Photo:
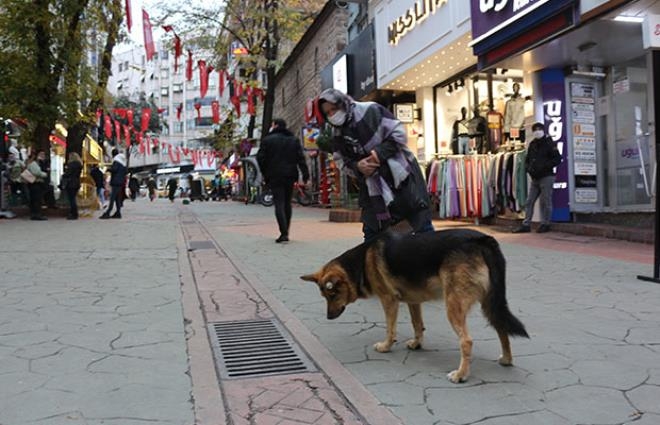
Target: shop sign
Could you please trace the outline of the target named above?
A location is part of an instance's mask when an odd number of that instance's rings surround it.
[[[349,93],[348,92],[348,83],[347,68],[348,70],[347,61],[347,56],[343,55],[332,67],[333,83],[333,88],[338,90],[345,94]]]
[[[443,6],[447,4],[448,0],[419,0],[402,15],[391,23],[388,28],[388,40],[390,44],[397,45],[399,40],[416,26],[425,20]]]
[[[648,14],[645,18],[643,25],[643,46],[645,49],[660,48],[660,15]]]
[[[587,150],[596,151],[595,137],[584,137],[574,136],[574,149],[576,152],[582,150]]]
[[[320,134],[320,129],[314,127],[308,126],[304,126],[302,129],[302,133],[303,145],[305,149],[318,149],[317,140]]]
[[[598,193],[597,189],[587,189],[584,188],[580,189],[575,189],[575,201],[581,203],[598,203]]]
[[[473,44],[477,43],[494,33],[512,23],[546,3],[550,2],[550,0],[471,0],[471,11]]]
[[[596,130],[595,125],[587,124],[574,124],[573,127],[573,132],[574,136],[596,137],[595,136],[595,132]]]
[[[413,104],[394,104],[395,115],[396,119],[403,123],[414,123],[414,108]]]
[[[596,163],[588,162],[577,162],[577,160],[574,164],[574,174],[582,176],[592,176],[597,175],[597,167]]]
[[[576,161],[587,162],[591,162],[595,163],[596,161],[596,154],[595,150],[575,150],[573,154],[575,162]]]
[[[553,193],[553,205],[552,220],[557,221],[566,221],[570,219],[568,179],[569,171],[567,162],[565,145],[567,134],[566,128],[567,116],[566,110],[567,98],[565,88],[565,77],[562,69],[548,69],[541,72],[541,94],[543,102],[544,121],[548,134],[556,144],[563,159],[562,163],[556,167],[556,175]]]

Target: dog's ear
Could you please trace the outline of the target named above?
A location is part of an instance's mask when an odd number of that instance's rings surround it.
[[[300,278],[305,281],[308,281],[318,283],[318,276],[317,278],[318,273],[314,273],[316,274],[310,274],[301,276]]]

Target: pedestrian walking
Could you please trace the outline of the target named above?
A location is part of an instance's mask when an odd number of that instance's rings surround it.
[[[372,102],[356,102],[350,97],[335,89],[326,89],[319,97],[319,106],[325,119],[334,127],[333,152],[342,162],[344,171],[350,176],[357,179],[359,186],[359,202],[365,242],[371,240],[380,232],[392,225],[404,220],[409,223],[414,232],[428,232],[433,230],[430,199],[420,167],[413,153],[408,149],[406,132],[402,124],[382,105]]]
[[[81,185],[81,180],[80,178],[83,167],[82,161],[79,155],[74,152],[69,152],[68,159],[64,175],[64,183],[62,189],[66,192],[69,204],[69,213],[67,217],[68,220],[76,220],[79,218],[77,202],[77,195]]]
[[[105,219],[114,218],[119,219],[123,217],[121,215],[122,201],[121,197],[124,190],[127,171],[125,154],[119,153],[114,156],[112,164],[110,168],[111,177],[110,181],[111,191],[109,204],[107,209],[100,218]],[[111,216],[110,214],[112,211],[114,205],[116,208],[116,212]]]
[[[150,201],[153,202],[156,197],[156,193],[157,187],[155,179],[152,177],[150,177],[147,182],[147,187]]]
[[[131,174],[128,185],[130,196],[131,201],[135,202],[136,199],[139,192],[139,182],[136,176],[132,174]]]
[[[174,202],[175,195],[178,188],[178,183],[176,177],[172,177],[168,180],[167,184],[168,194],[168,199],[172,202]]]
[[[531,179],[525,210],[525,216],[520,226],[512,231],[515,233],[526,233],[531,231],[531,224],[535,202],[540,198],[541,223],[536,233],[544,233],[551,230],[550,225],[552,210],[552,195],[555,178],[554,168],[562,162],[562,157],[558,150],[556,145],[552,138],[545,134],[545,127],[543,123],[538,122],[532,125],[533,139],[528,146],[525,161],[525,168]]]
[[[97,198],[99,201],[99,207],[102,208],[104,207],[106,202],[105,195],[105,177],[103,172],[98,166],[98,164],[93,164],[90,171],[90,175],[94,181],[96,190]]]
[[[45,150],[41,150],[32,153],[28,159],[26,169],[34,178],[33,182],[28,182],[28,187],[30,198],[30,204],[31,220],[40,221],[47,220],[47,217],[43,216],[42,208],[44,193],[48,176],[47,170],[43,169],[41,164],[45,164]]]
[[[292,213],[291,200],[293,189],[293,184],[298,180],[300,171],[304,182],[308,185],[309,173],[300,141],[286,128],[286,122],[282,119],[275,119],[269,133],[262,141],[257,155],[257,159],[262,175],[272,191],[276,218],[281,235],[276,239],[276,243],[288,242]]]

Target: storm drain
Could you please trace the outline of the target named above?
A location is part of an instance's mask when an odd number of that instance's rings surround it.
[[[272,318],[271,320],[258,320],[223,322],[210,323],[209,328],[212,338],[216,361],[222,378],[229,379],[308,372],[316,370],[312,363],[301,350],[281,324]]]
[[[198,250],[211,249],[215,249],[213,242],[208,240],[203,240],[205,241],[190,241],[189,244],[189,251]]]

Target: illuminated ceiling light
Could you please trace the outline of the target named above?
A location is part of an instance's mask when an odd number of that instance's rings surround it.
[[[614,21],[632,23],[641,23],[645,20],[644,19],[643,17],[634,16],[618,15],[613,19]]]

